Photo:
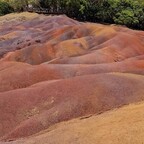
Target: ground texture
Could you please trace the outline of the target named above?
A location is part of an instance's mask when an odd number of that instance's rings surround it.
[[[63,15],[59,16],[49,16],[27,13],[11,14],[0,18],[0,136],[1,144],[83,144],[93,144],[97,143],[102,144],[140,144],[144,143],[144,103],[143,105],[144,97],[144,32],[132,30],[124,27],[112,25],[105,25],[89,23],[84,23],[73,20]]]

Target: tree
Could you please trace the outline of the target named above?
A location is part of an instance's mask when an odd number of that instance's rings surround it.
[[[137,18],[134,13],[131,9],[126,9],[124,10],[120,11],[122,12],[117,13],[115,19],[114,17],[114,22],[118,24],[125,25],[129,27],[135,26],[135,25],[139,24],[138,16]]]
[[[6,2],[2,1],[0,1],[0,16],[3,15],[13,12],[13,8]]]
[[[29,4],[36,5],[40,4],[39,3],[39,0],[8,0],[9,4],[14,8],[14,10],[19,12],[27,10]]]

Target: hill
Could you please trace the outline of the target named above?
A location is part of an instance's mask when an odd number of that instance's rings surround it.
[[[106,112],[103,114],[95,116],[96,115],[92,115],[85,117],[80,117],[82,118],[72,120],[67,122],[63,122],[52,127],[27,139],[20,140],[15,142],[11,142],[11,144],[38,144],[40,143],[45,144],[49,143],[50,144],[67,144],[71,143],[82,144],[94,144],[97,142],[100,144],[106,144],[104,143],[111,144],[132,144],[130,143],[138,144],[143,143],[144,139],[143,134],[144,136],[144,130],[143,126],[144,122],[144,116],[143,112],[144,108],[144,103],[138,103],[140,104],[135,104],[127,106],[122,108],[116,109],[112,111]]]
[[[101,143],[114,141],[116,143],[138,143],[143,141],[142,132],[142,117],[143,104],[138,106],[134,106],[134,111],[129,106],[125,113],[125,108],[113,112],[113,110],[126,105],[134,104],[138,102],[143,103],[144,99],[144,32],[128,29],[129,28],[113,25],[106,25],[91,23],[84,23],[71,19],[64,15],[56,16],[49,16],[27,13],[24,13],[15,15],[6,15],[0,19],[7,22],[0,25],[0,114],[0,137],[1,143],[7,144],[3,141],[13,141],[22,138],[26,138],[21,141],[16,141],[16,143],[33,143],[38,142],[45,143],[49,138],[49,143],[82,143],[86,140],[87,143]],[[38,137],[29,139],[27,138],[48,129],[44,135]],[[93,135],[88,135],[86,131],[90,131],[93,127]],[[125,137],[122,141],[121,139],[127,133],[129,140]],[[102,120],[108,125],[103,127]],[[110,128],[114,129],[111,133],[107,130]],[[131,126],[135,120],[136,126]],[[110,115],[105,111],[112,111]],[[16,23],[7,23],[11,20]],[[136,138],[131,137],[136,133]],[[25,19],[21,21],[21,17],[25,17]],[[138,112],[141,114],[138,119]],[[60,127],[56,128],[61,122]],[[122,129],[125,125],[125,131]],[[99,133],[96,132],[99,127]],[[113,120],[114,124],[110,124]],[[51,127],[55,128],[51,131]],[[68,130],[70,134],[67,136]],[[111,134],[107,135],[108,131]],[[62,141],[64,136],[65,141]],[[80,128],[75,130],[73,128]],[[8,18],[12,16],[12,19]],[[61,135],[63,132],[63,137]]]

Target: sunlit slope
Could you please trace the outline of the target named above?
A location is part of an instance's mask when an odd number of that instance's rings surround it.
[[[144,142],[144,112],[143,114],[144,108],[144,104],[143,102],[139,104],[135,104],[131,105],[104,113],[97,116],[91,115],[77,119],[76,119],[58,124],[38,134],[27,139],[20,140],[15,142],[11,142],[11,144],[48,144],[46,143],[53,144],[68,144],[72,143],[79,144],[93,144],[97,143],[102,144],[108,143],[106,144],[139,144]]]

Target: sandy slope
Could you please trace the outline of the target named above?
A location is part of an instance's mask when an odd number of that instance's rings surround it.
[[[118,26],[88,23],[84,23],[73,20],[65,16],[48,16],[26,13],[21,14],[11,14],[0,18],[1,22],[6,21],[13,21],[16,23],[9,23],[4,25],[0,25],[0,110],[0,139],[8,141],[30,136],[53,126],[54,130],[36,138],[36,142],[46,143],[47,140],[50,139],[49,143],[102,143],[107,142],[112,143],[134,143],[143,141],[142,137],[137,137],[138,133],[142,135],[139,123],[134,127],[138,130],[136,138],[129,138],[133,136],[132,127],[128,126],[126,131],[118,131],[118,129],[123,130],[117,117],[121,117],[124,125],[129,124],[133,122],[133,117],[137,119],[137,113],[133,111],[126,115],[128,121],[124,121],[124,115],[122,111],[126,111],[126,108],[111,112],[113,115],[104,114],[83,120],[74,120],[74,122],[67,122],[55,128],[54,124],[80,117],[99,114],[109,110],[117,108],[124,105],[144,101],[144,31],[137,31]],[[35,138],[26,142],[35,142]],[[92,134],[85,131],[90,131],[93,127]],[[133,106],[136,111],[138,106]],[[114,121],[114,126],[109,120]],[[108,128],[113,129],[111,133]],[[107,123],[106,127],[102,122]],[[138,109],[139,113],[143,112]],[[20,19],[24,17],[24,21]],[[99,133],[95,133],[98,129]],[[124,138],[121,140],[122,135]],[[128,138],[126,137],[127,132]],[[85,127],[84,129],[80,127]]]
[[[51,127],[50,128],[27,139],[23,139],[15,142],[4,143],[7,144],[60,144],[93,144],[97,143],[102,144],[108,143],[106,144],[142,144],[144,141],[144,104],[143,102],[141,103],[135,104],[127,106],[107,112],[104,113],[96,116],[94,115],[90,115],[69,121],[61,123]]]
[[[1,16],[0,19],[0,25],[8,25],[6,26],[10,25],[13,26],[11,25],[15,25],[21,22],[24,22],[25,21],[34,19],[38,17],[38,14],[34,13],[31,13],[31,14],[27,12],[22,12],[24,13],[14,13],[8,14],[4,16]]]

